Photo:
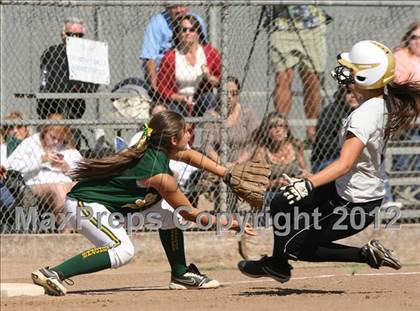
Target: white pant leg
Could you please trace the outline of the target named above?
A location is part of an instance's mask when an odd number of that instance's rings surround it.
[[[134,257],[134,247],[126,232],[125,228],[121,225],[119,220],[115,219],[110,219],[111,212],[101,204],[95,203],[86,203],[78,201],[72,198],[67,197],[65,204],[65,212],[71,214],[69,221],[71,225],[75,230],[83,235],[97,247],[107,246],[111,261],[111,267],[116,268],[129,262]]]
[[[167,230],[172,229],[176,227],[175,219],[174,217],[178,218],[178,222],[182,222],[182,218],[179,214],[175,215],[174,209],[168,202],[164,200],[160,200],[160,201],[145,210],[141,212],[145,221],[145,224],[150,223],[157,224],[159,221],[158,228],[160,229]]]

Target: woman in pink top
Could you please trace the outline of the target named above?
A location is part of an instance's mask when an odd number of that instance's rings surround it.
[[[169,103],[169,109],[176,111],[185,116],[202,116],[205,111],[216,106],[217,100],[217,96],[213,93],[213,89],[218,87],[221,79],[221,56],[218,50],[208,44],[203,45],[202,34],[200,24],[194,16],[186,15],[175,21],[173,34],[174,36],[174,48],[166,52],[161,62],[160,69],[158,75],[158,90],[163,99]]]
[[[394,81],[401,83],[401,82],[412,81],[420,81],[420,20],[411,24],[408,28],[401,41],[399,46],[394,53],[395,61],[395,68]]]

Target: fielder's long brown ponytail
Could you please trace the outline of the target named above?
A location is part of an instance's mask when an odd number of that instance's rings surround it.
[[[72,170],[70,174],[73,179],[78,180],[97,179],[106,178],[119,175],[125,170],[137,164],[138,160],[142,157],[148,148],[151,147],[162,151],[168,154],[171,147],[171,138],[176,136],[179,140],[185,129],[185,122],[182,116],[175,112],[169,111],[164,111],[155,115],[150,121],[149,125],[143,126],[143,133],[139,142],[132,147],[126,148],[117,154],[97,159],[85,159],[80,162],[76,168]]]

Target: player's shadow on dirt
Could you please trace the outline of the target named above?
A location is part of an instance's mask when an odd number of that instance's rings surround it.
[[[70,291],[66,294],[90,295],[107,295],[115,293],[132,292],[154,291],[161,291],[165,290],[165,291],[169,290],[167,286],[166,287],[158,286],[151,286],[149,287],[130,287],[108,288],[100,289],[78,290]]]
[[[283,296],[294,295],[317,294],[335,294],[339,295],[345,293],[345,291],[339,290],[330,290],[308,289],[304,289],[282,288],[263,288],[259,287],[257,288],[251,288],[256,290],[254,291],[244,291],[237,295],[242,296]]]

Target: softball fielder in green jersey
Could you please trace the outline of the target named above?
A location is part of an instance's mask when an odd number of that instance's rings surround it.
[[[160,224],[159,234],[171,268],[171,281],[168,288],[175,289],[200,288],[218,288],[220,283],[200,273],[194,264],[186,265],[183,236],[183,232],[176,225],[177,218],[173,208],[186,207],[179,214],[186,220],[195,221],[199,213],[198,209],[192,207],[185,195],[181,192],[169,168],[169,160],[173,159],[185,162],[219,176],[223,176],[227,169],[194,150],[186,150],[189,136],[184,119],[176,112],[164,111],[154,116],[150,122],[150,127],[144,125],[142,137],[136,146],[128,148],[115,155],[99,159],[83,160],[72,173],[72,177],[79,181],[68,194],[65,204],[65,211],[70,217],[70,224],[92,242],[95,246],[51,268],[42,268],[32,273],[32,279],[34,283],[43,287],[48,295],[66,295],[66,289],[62,281],[77,275],[90,273],[110,268],[117,268],[129,262],[134,257],[134,248],[124,226],[116,226],[121,221],[110,214],[116,212],[126,216],[135,212],[140,213],[146,221],[153,214],[153,219]],[[200,220],[202,224],[216,224],[216,217],[203,216]],[[240,225],[235,219],[229,229],[240,231]],[[247,234],[256,235],[248,223],[243,231]],[[228,222],[223,220],[222,226]]]

